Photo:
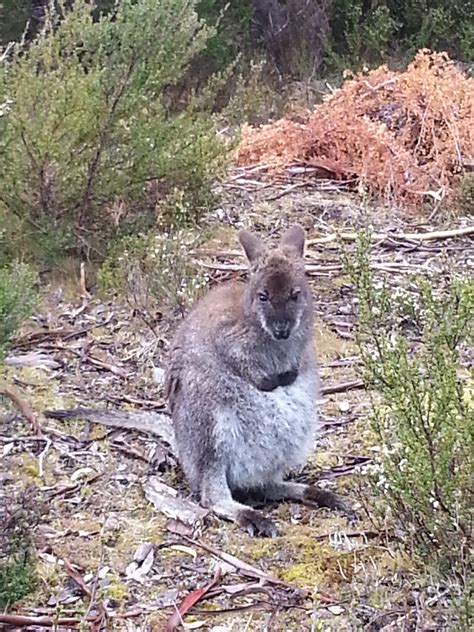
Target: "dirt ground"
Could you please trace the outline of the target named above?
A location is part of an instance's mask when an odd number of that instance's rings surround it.
[[[39,438],[18,410],[0,399],[0,498],[11,513],[22,503],[33,534],[37,559],[37,587],[33,593],[11,609],[11,613],[48,618],[49,624],[35,624],[27,629],[162,630],[179,607],[197,601],[183,617],[184,628],[215,632],[279,630],[449,630],[449,608],[444,591],[403,551],[389,515],[382,515],[371,502],[365,469],[373,454],[367,392],[361,387],[354,333],[354,293],[341,269],[341,250],[354,250],[353,239],[331,240],[326,237],[370,225],[374,231],[392,234],[374,241],[373,262],[377,275],[385,275],[395,287],[413,271],[437,271],[444,260],[462,272],[474,263],[472,235],[418,241],[411,233],[460,229],[468,225],[468,219],[433,217],[428,221],[368,207],[329,183],[318,188],[291,181],[265,186],[250,172],[236,171],[222,188],[222,204],[207,219],[210,238],[193,257],[215,283],[239,274],[244,262],[237,249],[237,228],[250,225],[271,238],[295,220],[308,230],[307,260],[316,306],[315,338],[324,390],[320,406],[321,432],[309,464],[294,476],[301,481],[315,481],[350,497],[361,517],[355,525],[336,513],[285,503],[264,508],[279,525],[280,535],[274,539],[253,539],[237,527],[210,516],[198,516],[170,446],[156,435],[91,423],[80,419],[49,419],[42,414],[45,410],[81,407],[141,412],[166,413],[166,406],[159,383],[168,342],[177,320],[163,314],[150,329],[125,301],[101,297],[91,289],[90,299],[80,297],[78,270],[47,281],[40,310],[21,330],[11,354],[6,376],[35,411],[44,434]],[[177,491],[178,501],[160,512],[147,489],[158,481]],[[80,628],[67,623],[68,617],[83,621]],[[209,586],[206,595],[194,591]]]

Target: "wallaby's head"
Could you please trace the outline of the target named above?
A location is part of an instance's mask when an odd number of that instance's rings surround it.
[[[250,277],[245,297],[246,303],[245,308],[248,316],[255,319],[268,334],[277,340],[287,339],[299,331],[302,326],[307,327],[312,318],[311,293],[305,274],[303,257],[305,238],[304,230],[299,225],[294,225],[283,234],[277,248],[267,249],[259,237],[245,230],[238,235],[250,265]]]

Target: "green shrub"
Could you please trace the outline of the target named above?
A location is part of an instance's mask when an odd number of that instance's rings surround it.
[[[394,291],[385,284],[375,283],[369,267],[370,240],[364,235],[359,242],[357,257],[346,260],[346,268],[357,291],[359,323],[358,338],[367,384],[380,394],[372,399],[372,426],[377,440],[378,450],[374,471],[376,495],[385,507],[389,507],[409,546],[432,568],[443,574],[457,578],[467,591],[467,578],[474,572],[472,550],[474,543],[474,384],[472,372],[467,369],[474,341],[474,282],[470,279],[440,278],[439,288],[434,289],[434,279],[415,277],[404,287]]]
[[[93,248],[103,250],[111,237],[132,232],[152,224],[156,207],[175,186],[185,190],[196,217],[209,204],[211,183],[222,172],[227,152],[226,146],[218,136],[213,118],[197,96],[186,99],[184,103],[168,103],[167,91],[185,76],[192,60],[203,51],[214,32],[196,14],[196,0],[121,0],[114,14],[106,14],[93,20],[91,4],[76,0],[71,9],[61,2],[61,16],[49,14],[50,27],[24,51],[18,49],[4,71],[1,102],[11,100],[9,113],[2,117],[0,196],[6,211],[19,219],[24,234],[31,236],[29,248],[54,257],[68,249],[90,252]]]
[[[99,288],[105,292],[113,292],[124,295],[134,310],[147,324],[152,326],[157,314],[176,312],[184,314],[191,305],[206,287],[207,277],[198,268],[190,255],[190,251],[198,246],[203,236],[189,230],[179,229],[173,229],[159,234],[153,231],[141,236],[127,237],[115,244],[98,274]],[[179,215],[180,196],[176,194],[175,200],[176,208],[174,213]]]
[[[351,2],[347,0],[335,0],[332,7],[331,32],[326,58],[326,68],[331,69],[343,69],[347,67],[357,67],[367,62],[376,63],[382,60],[387,53],[390,44],[398,26],[385,2],[380,4],[374,11],[365,9],[366,3],[361,1]]]
[[[199,0],[196,5],[197,14],[208,24],[220,26],[208,41],[202,58],[217,69],[221,69],[233,63],[237,55],[250,45],[252,9],[250,0],[242,0],[237,3],[231,3],[226,0]]]
[[[2,361],[10,343],[19,326],[31,313],[36,303],[37,295],[35,288],[37,279],[36,275],[30,266],[20,263],[15,263],[0,269],[0,363]]]
[[[400,56],[409,60],[420,47],[446,51],[453,57],[468,61],[474,60],[474,29],[471,17],[474,11],[474,0],[466,2],[459,0],[436,0],[435,2],[426,0],[382,0],[378,2],[366,2],[362,0],[334,0],[330,10],[331,35],[326,60],[326,67],[330,69],[359,66],[365,63],[377,64],[386,60],[388,56]]]

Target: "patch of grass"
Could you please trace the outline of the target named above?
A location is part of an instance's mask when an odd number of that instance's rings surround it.
[[[464,176],[461,186],[460,199],[459,205],[461,212],[471,216],[474,212],[474,174],[468,174]]]

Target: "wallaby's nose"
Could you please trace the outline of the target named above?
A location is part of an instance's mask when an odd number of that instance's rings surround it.
[[[290,324],[286,322],[287,323],[279,323],[275,324],[273,329],[275,338],[278,339],[286,339],[289,337],[290,333]]]

